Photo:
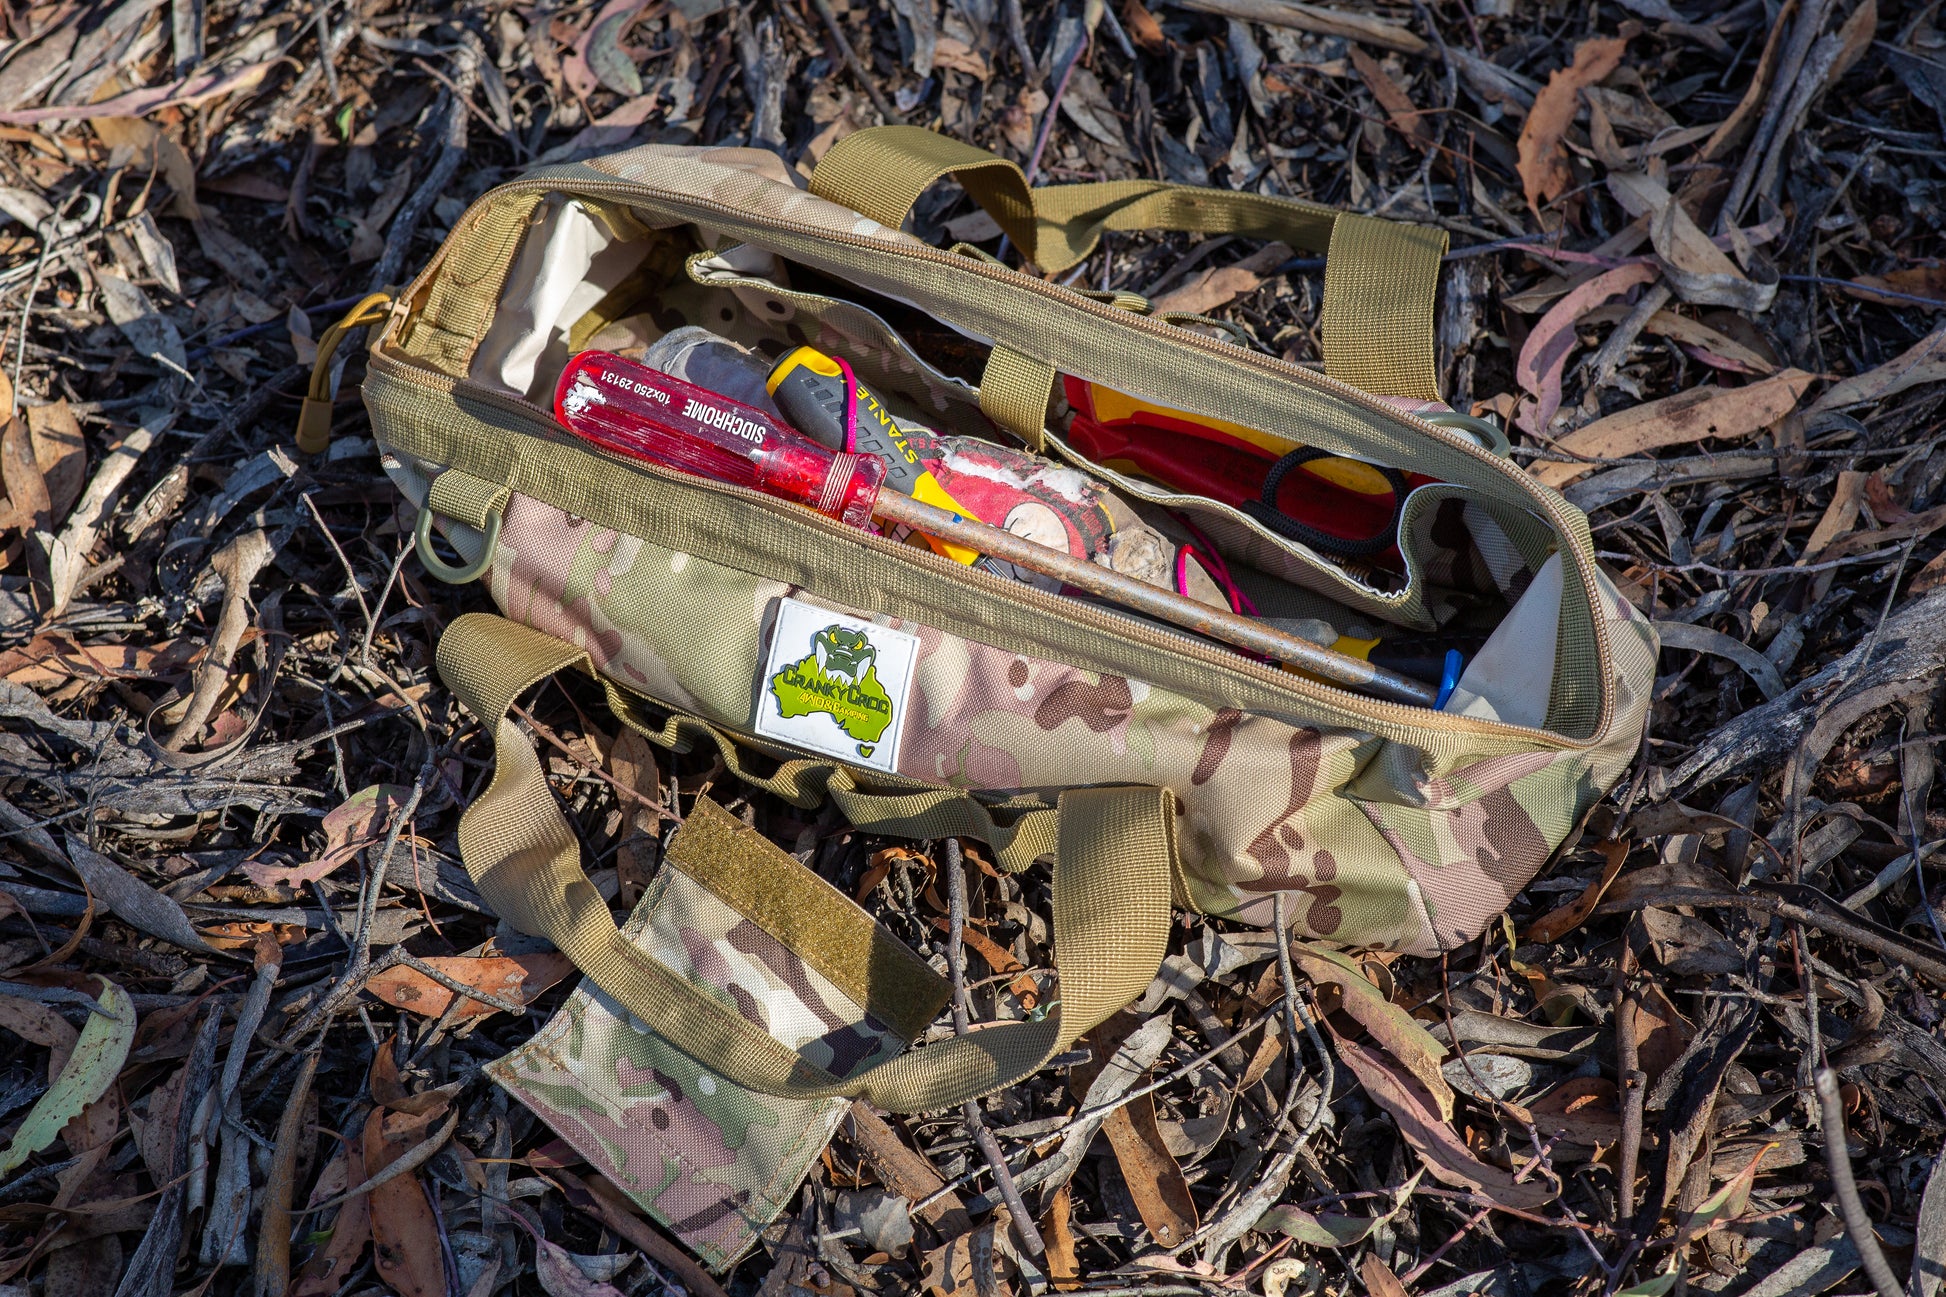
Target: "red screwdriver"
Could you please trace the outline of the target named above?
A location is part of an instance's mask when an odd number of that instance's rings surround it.
[[[759,410],[611,353],[587,350],[570,361],[555,391],[555,414],[569,430],[609,450],[717,482],[754,489],[805,506],[864,530],[875,517],[1001,559],[1136,611],[1389,700],[1432,707],[1439,693],[1430,685],[1319,646],[1245,617],[1222,611],[898,492],[880,490],[887,469],[878,457],[834,452]]]

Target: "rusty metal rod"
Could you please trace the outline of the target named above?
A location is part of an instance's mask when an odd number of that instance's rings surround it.
[[[1435,706],[1439,693],[1434,686],[1317,645],[1245,617],[1214,608],[965,516],[953,513],[890,490],[881,490],[872,508],[874,516],[1018,565],[1153,617],[1285,663],[1343,685],[1398,702],[1427,707]]]

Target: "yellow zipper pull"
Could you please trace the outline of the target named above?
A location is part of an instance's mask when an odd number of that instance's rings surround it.
[[[383,317],[393,301],[390,292],[376,292],[365,297],[337,322],[327,328],[319,340],[307,394],[303,400],[296,430],[296,445],[301,454],[314,455],[323,452],[329,445],[333,405],[330,387],[330,371],[336,351],[344,335],[350,330],[374,323]]]

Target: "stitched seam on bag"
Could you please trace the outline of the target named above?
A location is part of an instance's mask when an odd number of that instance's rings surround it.
[[[544,506],[580,516],[662,548],[672,548],[662,539],[641,534],[647,529],[600,516],[608,502],[600,500],[579,501],[574,509],[535,494],[527,483],[516,484],[519,475],[511,448],[484,456],[479,441],[461,443],[441,427],[450,419],[464,419],[477,425],[477,417],[455,408],[450,415],[439,416],[391,407],[374,416],[378,421],[390,424],[389,440],[416,455],[427,454],[428,443],[439,443],[440,457],[479,476],[491,475]],[[1094,650],[1065,650],[1067,655],[1058,659],[1049,657],[1050,647],[1039,637],[1041,630],[1008,623],[991,625],[985,638],[953,629],[943,632],[1027,655],[1079,665],[1090,671],[1129,674],[1129,665],[1097,660]],[[1329,704],[1293,697],[1257,700],[1236,698],[1228,691],[1231,681],[1219,681],[1226,691],[1213,701],[1206,685],[1198,681],[1156,686],[1206,706],[1236,705],[1251,713],[1276,715],[1298,709],[1326,710]],[[1560,735],[1537,737],[1530,739],[1493,738],[1485,741],[1490,751],[1581,751],[1600,748],[1605,736],[1576,739]],[[1414,732],[1389,739],[1437,749],[1448,746],[1436,740],[1447,739],[1471,753],[1480,750],[1481,744],[1473,735],[1429,735],[1415,724],[1407,728]],[[802,571],[755,571],[731,559],[694,553],[688,551],[699,561],[783,584],[791,584],[808,574]],[[1330,729],[1370,733],[1373,725],[1366,717],[1332,716],[1311,721]],[[938,628],[938,612],[958,619],[964,614],[928,603],[927,609],[896,613]],[[388,379],[382,372],[376,376],[382,392],[440,399],[411,388],[407,379]],[[504,447],[526,447],[539,441],[530,433],[509,433],[496,427],[492,441]],[[766,516],[759,525],[765,528],[790,526],[784,519]],[[1240,684],[1253,692],[1266,687],[1252,681]],[[1076,656],[1088,659],[1083,665],[1073,662]],[[678,484],[670,483],[668,489],[683,490]],[[1215,669],[1196,664],[1197,671]],[[841,603],[843,596],[828,596]],[[373,387],[368,383],[368,402]],[[579,448],[561,447],[574,453]],[[666,485],[656,481],[655,490]],[[810,574],[814,580],[824,572]]]
[[[700,224],[824,267],[827,263],[802,247],[807,238],[815,248],[819,242],[817,231],[783,230],[763,227],[767,217],[776,220],[775,213],[739,210],[722,202],[685,193],[655,192],[644,194],[639,206],[654,215]],[[984,299],[943,293],[974,316],[954,315],[952,323],[963,330],[1011,342],[1016,335],[976,316],[998,309]],[[1567,535],[1580,541],[1571,546],[1577,556],[1575,565],[1584,585],[1592,568],[1592,547],[1584,517],[1574,520],[1561,517]],[[537,172],[524,183],[556,182],[568,187],[587,169],[563,168]],[[1595,619],[1591,626],[1597,657],[1606,657],[1606,636],[1601,622]],[[1596,682],[1600,692],[1597,721],[1606,710],[1612,697],[1605,679]],[[1053,336],[1059,336],[1060,311],[1047,310],[1044,327]],[[841,270],[861,265],[862,258],[851,258],[849,266],[838,266],[835,249],[825,248],[833,256],[829,266]],[[1602,726],[1586,740],[1598,744],[1608,727]],[[1505,479],[1495,487],[1475,483],[1492,492],[1512,484]],[[1396,428],[1390,438],[1376,437],[1374,444],[1399,440]],[[661,183],[681,186],[681,174]],[[710,215],[698,212],[698,204],[711,204]],[[1518,469],[1506,468],[1502,478],[1518,476]],[[1305,395],[1322,400],[1326,394],[1313,391]],[[989,284],[985,286],[1000,298],[997,285]],[[1453,476],[1446,469],[1438,469],[1439,476]],[[651,191],[658,185],[640,181]],[[859,282],[868,282],[872,276],[866,273]],[[1043,300],[1037,304],[1045,308],[1053,305]],[[1418,449],[1426,452],[1434,448],[1420,445]]]
[[[705,1169],[691,1162],[681,1150],[671,1145],[658,1130],[649,1127],[641,1132],[662,1149],[680,1166],[689,1171],[699,1173]],[[534,1041],[521,1052],[545,1059],[550,1065],[572,1075],[565,1059],[551,1041],[544,1045]],[[688,1097],[673,1089],[668,1094],[679,1099]],[[705,1075],[713,1075],[705,1070]]]
[[[827,916],[832,925],[856,926],[872,949],[900,966],[907,977],[923,981],[930,993],[887,1004],[882,994],[874,1007],[870,977],[862,999],[847,970],[834,966],[831,951],[821,948],[800,929],[787,934],[775,928],[790,926],[797,916],[775,915],[767,918],[758,900],[763,889],[753,884],[753,892],[730,896],[737,878],[718,876],[722,867],[710,861],[711,842],[688,839],[689,851],[679,854],[677,849],[686,845],[683,834],[679,834],[666,861],[725,906],[753,924],[832,986],[863,1019],[877,1019],[882,1026],[895,1026],[890,1017],[905,1016],[908,1026],[921,1019],[929,1023],[951,991],[942,977],[883,925],[864,913],[855,903],[784,852],[758,849],[761,866],[745,860],[742,870],[760,869],[773,874],[796,894],[803,910]],[[739,823],[720,826],[730,832],[752,832]],[[699,823],[697,833],[707,833],[708,825]]]

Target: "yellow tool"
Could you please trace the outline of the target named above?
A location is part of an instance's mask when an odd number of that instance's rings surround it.
[[[875,455],[887,464],[885,485],[925,503],[979,522],[978,516],[958,503],[923,465],[883,403],[841,362],[812,347],[801,346],[782,357],[767,378],[766,389],[791,424],[830,450]],[[935,551],[962,564],[972,565],[981,556],[977,551],[930,536],[923,537]]]

